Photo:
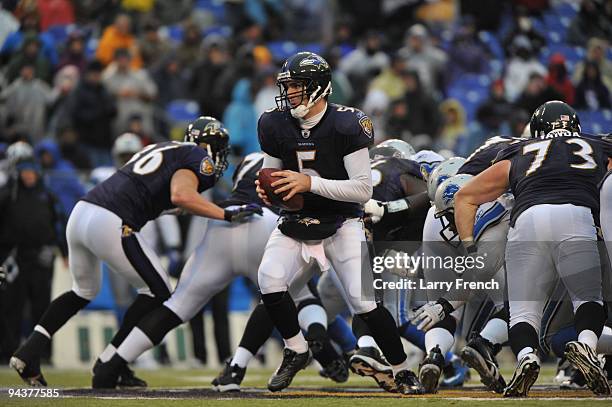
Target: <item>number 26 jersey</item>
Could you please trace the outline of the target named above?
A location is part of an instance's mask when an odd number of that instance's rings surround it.
[[[511,216],[511,226],[520,213],[532,206],[543,204],[571,204],[590,208],[595,219],[598,219],[599,209],[599,194],[597,186],[607,171],[608,157],[612,156],[612,144],[605,140],[587,135],[556,130],[547,135],[515,144],[501,151],[495,161],[511,160],[511,167],[509,177],[510,186],[515,198],[515,203]]]
[[[145,223],[158,217],[163,211],[174,208],[171,199],[170,183],[175,172],[181,169],[191,170],[198,177],[198,193],[211,188],[216,182],[214,162],[205,150],[192,143],[172,142],[164,142],[145,147],[142,151],[134,155],[131,160],[106,180],[92,189],[82,200],[89,202],[107,209],[119,216],[126,224],[135,230],[139,230]]]

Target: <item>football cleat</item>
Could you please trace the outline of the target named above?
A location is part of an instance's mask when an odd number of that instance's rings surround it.
[[[561,385],[564,381],[570,380],[572,373],[575,369],[571,365],[565,358],[559,358],[557,366],[557,370],[555,378],[553,379],[555,383]]]
[[[147,382],[141,379],[136,376],[134,371],[126,364],[122,368],[120,371],[118,380],[117,381],[117,387],[122,389],[143,388],[147,388]],[[99,370],[102,363],[98,357],[91,372],[95,375]]]
[[[582,373],[577,369],[572,366],[569,370],[570,376],[564,380],[560,384],[560,389],[567,390],[577,390],[586,389],[586,381]]]
[[[11,368],[15,369],[24,382],[30,386],[35,387],[46,387],[47,383],[40,369],[40,362],[37,360],[30,361],[18,355],[19,351],[15,355],[10,358],[9,365]]]
[[[599,359],[594,351],[586,344],[576,341],[571,341],[566,344],[565,351],[565,356],[569,362],[581,372],[586,382],[587,387],[594,393],[600,395],[609,395],[611,391],[610,386],[607,380],[607,376],[603,369],[603,364]]]
[[[213,390],[220,392],[240,391],[240,385],[244,377],[246,372],[246,368],[242,368],[237,365],[231,365],[231,359],[228,359],[225,363],[224,369],[220,372],[218,376],[211,382]]]
[[[96,363],[93,368],[92,387],[94,389],[114,389],[118,387],[120,373],[127,364],[123,362],[120,366],[116,364],[112,361]]]
[[[285,348],[283,352],[283,359],[280,366],[270,379],[268,383],[268,389],[273,392],[279,391],[289,386],[295,375],[309,364],[312,358],[310,350],[299,354],[292,350],[287,348]]]
[[[532,352],[527,354],[520,360],[510,381],[503,394],[504,397],[526,397],[532,385],[534,384],[538,377],[540,369],[540,361],[536,354]]]
[[[478,335],[471,339],[461,351],[461,359],[470,367],[477,371],[480,377],[481,382],[490,390],[500,394],[503,393],[506,386],[506,383],[499,370],[495,356],[494,345],[489,341]]]
[[[395,379],[395,383],[396,391],[402,394],[407,395],[422,394],[424,393],[424,389],[422,385],[416,376],[412,371],[408,370],[402,370],[396,374]]]
[[[339,359],[334,360],[326,366],[319,372],[320,376],[331,379],[335,382],[340,383],[346,382],[348,379],[348,369],[345,362],[343,358]]]
[[[381,388],[389,392],[397,392],[396,382],[393,376],[393,372],[391,367],[381,354],[377,348],[373,347],[361,347],[349,358],[349,366],[352,372],[361,376],[372,377]]]
[[[419,369],[419,379],[424,389],[425,393],[435,393],[437,392],[439,380],[445,363],[445,360],[438,345],[429,352],[429,355],[421,362]]]

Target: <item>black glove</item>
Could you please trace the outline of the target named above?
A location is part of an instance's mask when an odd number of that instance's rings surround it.
[[[261,206],[257,204],[252,203],[247,205],[243,205],[237,208],[228,210],[227,208],[224,213],[224,219],[229,222],[234,223],[242,223],[247,221],[255,214],[259,215],[263,215],[263,210]]]

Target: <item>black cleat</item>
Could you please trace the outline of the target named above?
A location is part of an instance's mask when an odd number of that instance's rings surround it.
[[[397,392],[396,384],[391,367],[381,354],[377,348],[373,347],[363,347],[356,351],[349,359],[349,366],[352,372],[361,376],[372,377],[381,388],[389,392]]]
[[[529,353],[520,360],[510,381],[503,394],[504,397],[526,397],[532,385],[534,384],[538,377],[540,369],[540,361],[535,353]]]
[[[341,359],[336,359],[322,369],[319,373],[321,377],[329,378],[335,382],[340,383],[346,382],[348,379],[348,368],[343,358],[339,358]]]
[[[119,375],[116,386],[121,389],[140,389],[145,388],[148,386],[146,381],[135,376],[135,372],[126,364],[121,368]],[[100,359],[97,359],[92,370],[92,371],[95,376],[98,372],[102,363]]]
[[[121,373],[127,367],[127,363],[115,355],[110,361],[97,363],[95,364],[93,369],[92,386],[93,389],[116,389],[119,383],[119,377]]]
[[[424,389],[425,393],[436,393],[437,391],[440,377],[445,364],[445,359],[441,352],[440,348],[436,345],[430,352],[420,365],[419,370],[419,379]]]
[[[30,386],[35,387],[46,387],[47,383],[40,369],[40,363],[38,359],[34,360],[28,360],[19,354],[19,350],[10,358],[9,365],[11,368],[15,369],[24,382]]]
[[[410,395],[421,394],[425,393],[425,389],[419,381],[417,377],[412,371],[408,370],[402,370],[396,374],[395,379],[396,391],[402,394],[406,395]]]
[[[220,372],[216,378],[211,382],[213,390],[220,392],[239,392],[241,383],[244,378],[246,372],[246,368],[242,368],[237,365],[231,365],[231,359],[228,359],[225,363],[224,369]]]
[[[571,341],[566,344],[565,351],[565,356],[569,362],[581,372],[589,389],[594,393],[598,395],[609,395],[611,392],[610,385],[607,380],[607,376],[602,367],[603,363],[598,358],[597,354],[586,344],[576,341]]]
[[[310,350],[299,354],[292,350],[287,348],[285,348],[283,352],[283,359],[280,366],[270,379],[268,383],[268,389],[273,392],[279,391],[289,386],[295,375],[309,364],[312,358]]]
[[[480,376],[481,381],[488,389],[497,393],[502,394],[506,386],[506,383],[499,370],[495,356],[494,345],[489,341],[478,335],[471,339],[461,351],[461,359],[471,368],[477,371]]]

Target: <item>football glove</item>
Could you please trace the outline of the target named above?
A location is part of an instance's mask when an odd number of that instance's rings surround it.
[[[366,215],[370,216],[374,224],[379,222],[384,215],[386,206],[383,202],[371,199],[364,205],[364,210]]]
[[[426,332],[439,322],[443,320],[454,311],[453,306],[445,299],[441,298],[435,302],[429,302],[416,310],[411,322],[420,330]]]
[[[6,284],[7,277],[7,273],[5,268],[1,266],[0,267],[0,287],[1,287],[5,284]]]
[[[243,205],[238,207],[234,209],[226,209],[224,213],[224,219],[229,222],[234,223],[243,223],[250,220],[251,216],[256,214],[262,216],[263,214],[263,210],[261,206],[257,204],[251,203],[252,204]]]

